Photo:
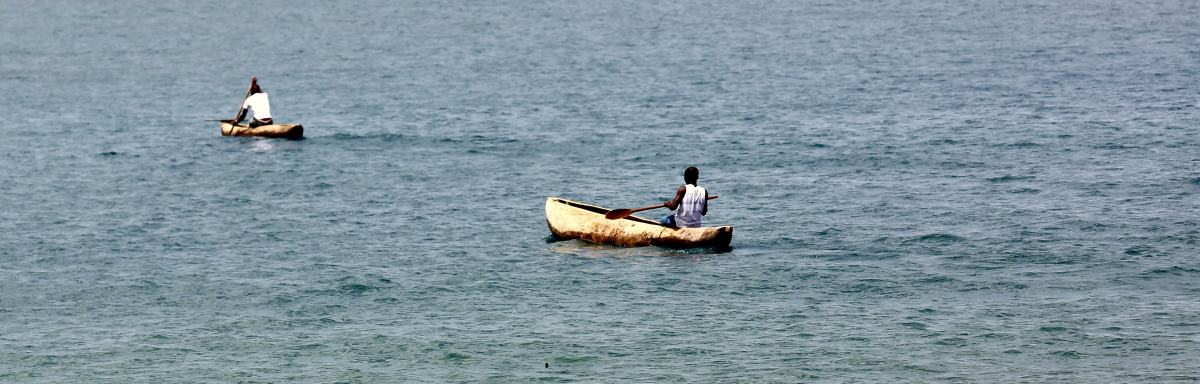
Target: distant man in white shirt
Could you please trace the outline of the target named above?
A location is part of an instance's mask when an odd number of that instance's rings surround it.
[[[236,123],[239,123],[245,119],[248,109],[253,111],[253,116],[248,124],[251,129],[260,126],[274,124],[271,117],[268,96],[258,85],[255,77],[250,89],[251,95],[246,98],[236,119]]]

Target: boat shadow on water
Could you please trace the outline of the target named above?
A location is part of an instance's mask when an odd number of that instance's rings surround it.
[[[592,258],[599,258],[614,257],[619,258],[642,257],[676,257],[693,259],[699,256],[714,256],[732,252],[733,248],[729,246],[719,247],[707,247],[680,249],[653,246],[639,247],[628,247],[593,243],[585,240],[559,238],[551,233],[542,239],[548,244],[547,249],[553,252]]]

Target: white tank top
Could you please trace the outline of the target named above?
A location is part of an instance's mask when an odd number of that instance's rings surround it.
[[[692,228],[701,226],[701,218],[707,203],[707,191],[703,188],[689,184],[685,184],[686,191],[681,203],[678,207],[675,215],[676,225],[680,227]]]
[[[253,112],[253,117],[258,120],[262,120],[271,118],[271,114],[268,97],[267,93],[257,93],[248,97],[243,104],[243,108],[249,107]]]

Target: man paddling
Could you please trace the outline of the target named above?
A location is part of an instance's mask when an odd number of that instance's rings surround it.
[[[684,173],[685,184],[679,187],[675,196],[672,200],[665,202],[666,207],[677,212],[661,219],[660,224],[668,227],[679,228],[693,228],[701,226],[701,217],[707,213],[708,191],[697,185],[699,170],[695,167],[688,167]]]
[[[251,128],[267,125],[272,125],[273,121],[271,117],[268,96],[257,84],[257,78],[254,77],[249,91],[250,95],[245,99],[236,119],[235,124],[239,123],[244,120],[248,109],[253,110],[253,116],[248,125]]]

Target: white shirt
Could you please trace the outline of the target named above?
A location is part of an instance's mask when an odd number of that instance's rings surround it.
[[[685,184],[686,191],[682,201],[677,208],[675,216],[676,226],[683,228],[692,228],[701,226],[701,218],[707,203],[707,191],[703,188],[689,184]]]
[[[269,102],[267,93],[257,93],[248,97],[243,104],[242,108],[249,108],[253,110],[253,118],[261,121],[262,120],[271,118]]]

